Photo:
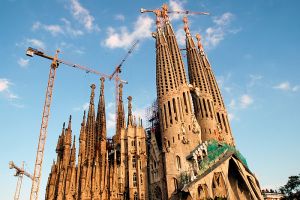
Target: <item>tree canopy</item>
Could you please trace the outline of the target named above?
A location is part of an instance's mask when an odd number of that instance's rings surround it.
[[[285,197],[284,199],[290,200],[299,199],[300,199],[300,174],[297,176],[290,176],[287,183],[283,186],[278,189],[283,193]]]

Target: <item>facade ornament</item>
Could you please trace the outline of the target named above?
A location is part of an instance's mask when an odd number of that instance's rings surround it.
[[[180,132],[183,136],[184,135],[186,134],[186,129],[184,123],[183,122],[181,123]]]
[[[200,134],[201,136],[201,130],[200,126],[197,121],[195,115],[193,115],[192,118],[192,132],[195,134]]]

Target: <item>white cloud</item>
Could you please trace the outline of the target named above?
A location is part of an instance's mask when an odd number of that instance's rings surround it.
[[[134,23],[134,28],[132,32],[128,31],[127,27],[122,27],[121,26],[119,34],[114,28],[110,27],[108,28],[107,33],[108,36],[103,43],[104,46],[111,48],[127,48],[132,45],[133,41],[139,39],[143,39],[151,37],[151,30],[153,22],[154,22],[152,18],[151,18],[146,15],[142,15],[144,16],[139,16],[135,24]]]
[[[287,81],[280,83],[272,88],[284,91],[289,91],[296,92],[300,89],[300,85],[293,85],[293,86]]]
[[[18,99],[19,97],[10,90],[10,86],[13,85],[9,80],[4,78],[0,78],[0,94],[2,94],[6,99],[11,100]]]
[[[85,102],[84,104],[78,107],[73,108],[74,111],[77,111],[88,110],[89,106],[89,102]]]
[[[65,32],[72,36],[76,36],[74,37],[84,35],[84,32],[78,29],[74,29],[71,24],[71,22],[64,18],[60,18],[62,19],[60,20],[64,22],[64,26]]]
[[[0,79],[0,92],[2,92],[8,89],[9,85],[10,85],[12,84],[8,81],[10,80],[4,79]]]
[[[114,129],[116,125],[115,114],[114,112],[109,112],[107,116],[107,122],[106,123],[108,131],[110,129]]]
[[[246,108],[250,106],[254,101],[252,97],[249,95],[245,94],[241,96],[240,99],[239,98],[241,108]]]
[[[44,49],[46,48],[46,45],[40,40],[33,38],[29,38],[25,40],[27,41],[26,42],[30,45],[35,48],[39,48]]]
[[[232,121],[235,119],[235,115],[232,113],[228,113],[228,118],[231,122]]]
[[[19,58],[17,62],[20,66],[20,67],[25,68],[27,67],[29,63],[29,59],[27,59]]]
[[[125,21],[125,16],[121,14],[117,14],[117,16],[116,14],[114,18],[117,20],[121,21]]]
[[[233,99],[232,98],[229,104],[229,107],[232,109],[236,108],[236,101]]]
[[[54,36],[59,35],[57,34],[62,34],[63,32],[62,28],[60,27],[62,26],[56,25],[46,25],[48,26],[44,26],[44,29],[49,32]]]
[[[169,10],[172,11],[184,11],[183,3],[182,1],[174,0],[170,0],[169,3]],[[169,19],[171,20],[175,20],[182,19],[182,15],[178,14],[169,14]]]
[[[61,26],[59,25],[54,24],[52,25],[47,25],[43,24],[38,21],[39,22],[35,22],[32,26],[32,30],[34,31],[42,29],[50,33],[51,35],[56,36],[60,34],[63,34],[64,32]]]
[[[234,17],[234,15],[232,13],[228,12],[224,13],[222,16],[218,17],[215,17],[213,20],[213,22],[217,25],[221,26],[225,26],[231,23],[231,22]]]
[[[74,37],[83,35],[84,34],[83,31],[76,29],[73,28],[70,21],[64,18],[61,18],[61,20],[64,24],[63,25],[53,24],[51,25],[43,24],[40,22],[35,22],[32,26],[32,30],[35,31],[39,30],[43,30],[50,33],[50,34],[54,36],[63,35],[74,36]]]
[[[185,36],[185,31],[182,29],[178,29],[175,34],[177,39],[178,44],[181,45],[185,45],[186,35]]]
[[[227,12],[222,15],[218,17],[214,17],[213,20],[214,25],[210,27],[208,27],[205,31],[204,40],[204,44],[207,48],[211,48],[215,47],[223,40],[228,33],[235,34],[241,30],[239,29],[230,29],[229,26],[231,22],[235,17],[232,13],[228,12]]]
[[[257,82],[263,78],[263,76],[259,75],[255,75],[251,74],[249,75],[250,79],[250,83],[249,81],[248,86],[250,87],[254,86]]]
[[[90,14],[89,10],[85,8],[80,4],[78,0],[70,0],[71,4],[71,11],[73,16],[78,22],[84,26],[86,30],[91,31],[98,31],[100,30],[98,26],[95,24],[94,23],[95,18]]]

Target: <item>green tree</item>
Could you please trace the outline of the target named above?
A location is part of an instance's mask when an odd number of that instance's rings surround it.
[[[284,199],[289,200],[300,199],[300,174],[297,176],[290,176],[287,183],[283,186],[278,189],[283,193],[285,197]]]

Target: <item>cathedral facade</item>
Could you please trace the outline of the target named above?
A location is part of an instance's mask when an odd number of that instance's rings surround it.
[[[87,115],[84,113],[80,131],[78,155],[76,163],[76,157],[75,136],[72,142],[71,116],[67,129],[64,125],[56,147],[57,159],[53,163],[48,180],[45,199],[50,200],[118,200],[125,199],[142,200],[149,199],[153,200],[182,199],[263,199],[258,181],[254,174],[248,168],[246,160],[236,148],[233,136],[231,131],[227,112],[216,79],[202,45],[200,35],[196,35],[196,44],[190,33],[187,17],[184,18],[184,28],[186,35],[186,53],[188,68],[188,81],[182,56],[170,21],[168,17],[168,8],[164,5],[161,10],[156,10],[156,30],[154,34],[156,51],[156,78],[157,100],[151,127],[145,130],[141,119],[136,120],[132,113],[132,97],[128,96],[128,112],[126,121],[122,93],[122,84],[119,85],[118,112],[116,124],[116,134],[109,140],[106,135],[106,124],[104,90],[104,79],[101,77],[100,96],[96,112],[94,103],[95,91],[95,85],[91,86],[90,104]]]

